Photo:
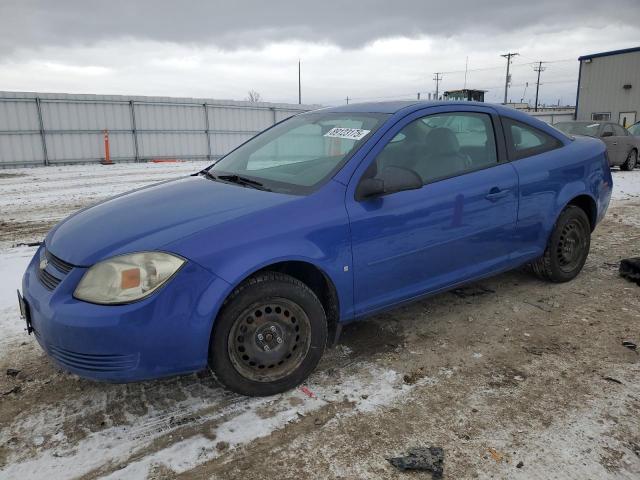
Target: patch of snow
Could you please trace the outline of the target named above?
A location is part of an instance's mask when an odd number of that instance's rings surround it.
[[[640,199],[640,171],[636,169],[636,170],[627,172],[625,171],[612,170],[613,184],[612,201],[623,201],[633,199],[635,198]]]
[[[162,464],[179,473],[189,470],[220,455],[216,448],[217,442],[227,442],[232,450],[264,437],[331,403],[340,402],[346,398],[352,403],[353,409],[343,414],[347,416],[374,411],[397,401],[418,385],[435,384],[435,380],[425,376],[410,386],[404,383],[401,375],[392,370],[384,370],[370,365],[360,364],[353,370],[357,373],[343,376],[339,381],[317,383],[313,381],[307,386],[317,398],[310,398],[297,389],[277,396],[265,398],[240,398],[230,406],[197,417],[198,424],[226,419],[211,432],[215,434],[215,441],[199,435],[176,442],[168,447],[147,455],[110,474],[107,478],[114,479],[144,478],[154,465]],[[146,415],[137,417],[133,426],[118,426],[91,433],[76,444],[65,447],[62,441],[57,448],[50,448],[33,458],[22,462],[9,464],[0,474],[0,478],[28,478],[32,480],[80,476],[109,463],[125,461],[132,454],[141,453],[152,444],[155,439],[167,434],[167,430],[158,427],[157,412],[150,412]],[[177,407],[185,416],[192,416],[200,409],[206,407],[208,411],[212,411],[212,405],[203,405],[201,400],[190,399]],[[39,432],[43,425],[51,425],[56,423],[33,415],[24,419],[27,424],[17,428]],[[50,408],[45,415],[63,419],[63,413]],[[274,413],[265,415],[261,412],[265,409]],[[323,374],[316,374],[317,381]]]
[[[3,333],[0,336],[0,355],[6,351],[6,345],[13,342],[18,335],[24,334],[25,324],[20,318],[16,291],[21,288],[22,277],[28,264],[36,251],[36,247],[18,247],[2,251],[0,257],[0,331]]]

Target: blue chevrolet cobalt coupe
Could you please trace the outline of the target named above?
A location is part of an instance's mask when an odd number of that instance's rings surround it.
[[[245,395],[268,395],[284,391],[304,381],[317,365],[326,346],[336,341],[342,325],[412,300],[529,263],[538,275],[553,282],[571,281],[581,270],[589,252],[591,232],[606,213],[613,185],[602,141],[590,138],[572,138],[535,119],[506,107],[468,102],[395,102],[348,105],[299,114],[271,127],[197,174],[130,192],[81,211],[58,224],[48,234],[25,273],[19,299],[24,319],[44,350],[63,368],[87,378],[115,382],[127,382],[197,371],[209,367],[222,384]]]

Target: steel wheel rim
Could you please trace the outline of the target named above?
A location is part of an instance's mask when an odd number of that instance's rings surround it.
[[[571,272],[578,266],[582,259],[586,245],[586,241],[584,233],[584,227],[580,221],[573,219],[564,226],[560,235],[556,251],[558,263],[561,270],[565,272]]]
[[[228,339],[228,353],[234,368],[244,377],[250,380],[260,382],[272,382],[286,377],[295,371],[302,363],[310,347],[311,333],[311,323],[303,309],[293,301],[282,298],[275,298],[268,301],[254,303],[240,314],[232,326]]]

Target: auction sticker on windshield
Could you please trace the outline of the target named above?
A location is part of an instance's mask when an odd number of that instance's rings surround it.
[[[324,135],[325,137],[338,138],[357,140],[360,140],[366,136],[371,130],[367,130],[354,128],[335,127],[330,130]]]

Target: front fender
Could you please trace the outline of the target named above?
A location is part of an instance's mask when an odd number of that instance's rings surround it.
[[[239,285],[246,279],[261,270],[266,269],[270,266],[286,262],[301,262],[313,266],[325,275],[332,283],[335,288],[340,308],[340,321],[348,321],[353,315],[353,281],[351,267],[346,271],[334,268],[333,263],[321,258],[289,254],[274,256],[264,256],[258,264],[252,256],[237,258],[224,266],[223,273],[227,275],[234,275],[227,280],[229,286],[224,293],[224,299]],[[350,265],[347,263],[342,267]],[[345,257],[344,261],[349,261]]]
[[[225,296],[250,275],[270,265],[286,261],[297,261],[311,264],[323,272],[334,283],[340,304],[340,318],[347,320],[353,315],[353,286],[349,224],[344,203],[344,186],[336,182],[330,182],[312,195],[265,210],[256,215],[244,216],[220,225],[215,225],[194,235],[165,246],[166,250],[174,252],[200,264],[230,284]]]

